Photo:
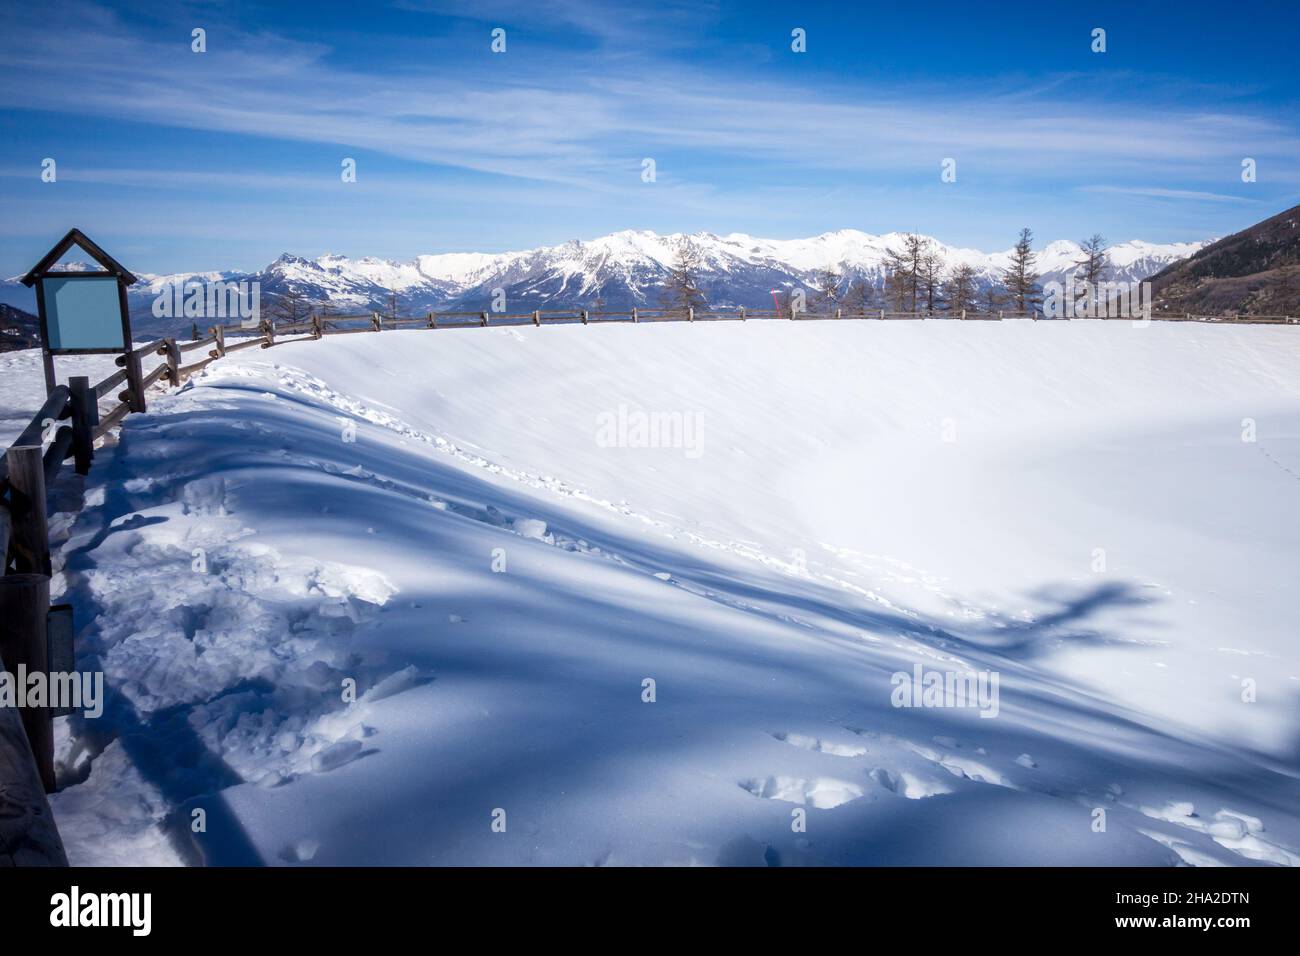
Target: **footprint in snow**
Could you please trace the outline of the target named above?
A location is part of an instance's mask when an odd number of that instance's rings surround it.
[[[828,777],[818,777],[810,779],[774,775],[740,782],[741,788],[758,797],[811,806],[818,809],[830,809],[859,798],[864,794],[862,788],[853,783]]]
[[[858,757],[867,754],[867,748],[861,745],[845,744],[795,733],[778,732],[771,735],[776,739],[801,749],[845,757]]]
[[[893,771],[883,768],[875,768],[868,773],[870,778],[885,790],[908,799],[918,799],[951,793],[951,789],[937,781],[926,781],[907,771]]]

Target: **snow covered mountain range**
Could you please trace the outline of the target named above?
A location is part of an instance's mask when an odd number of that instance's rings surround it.
[[[295,292],[313,302],[328,302],[342,310],[386,306],[395,293],[400,313],[488,309],[495,289],[505,289],[507,311],[518,312],[541,308],[604,308],[612,310],[654,306],[682,235],[626,230],[588,241],[572,240],[561,245],[494,254],[458,253],[419,256],[410,262],[328,255],[312,259],[286,253],[257,273],[235,271],[164,275],[139,274],[143,281],[129,292],[139,329],[148,330],[152,301],[163,289],[176,283],[247,280],[260,282],[263,296]],[[841,230],[806,239],[772,240],[734,233],[724,236],[701,232],[691,236],[703,255],[702,287],[712,306],[771,308],[771,289],[813,287],[817,272],[831,267],[849,280],[883,283],[887,250],[902,248],[904,233],[873,235],[854,230]],[[1134,240],[1109,246],[1110,276],[1114,280],[1140,280],[1202,249],[1208,242],[1157,244]],[[1009,262],[1010,250],[988,253],[933,242],[947,269],[969,263],[976,271],[981,285],[994,281]],[[1061,240],[1039,248],[1037,267],[1044,281],[1063,278],[1082,256],[1078,243]],[[0,283],[0,301],[31,311],[34,307],[32,293],[13,279]]]

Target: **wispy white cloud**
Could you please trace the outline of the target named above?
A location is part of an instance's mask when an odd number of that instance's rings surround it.
[[[266,245],[312,254],[327,249],[407,257],[418,252],[518,248],[628,228],[733,231],[793,236],[851,226],[877,231],[913,229],[971,245],[997,245],[1027,222],[1046,238],[1105,231],[1162,241],[1200,238],[1244,225],[1251,202],[1279,208],[1300,183],[1298,119],[1233,90],[1194,85],[1174,94],[1157,78],[1109,70],[1097,74],[1005,75],[959,85],[932,78],[885,83],[842,70],[791,71],[779,44],[752,48],[729,26],[721,57],[682,47],[718,14],[713,7],[617,0],[610,6],[571,0],[496,0],[471,6],[408,0],[437,16],[387,13],[363,50],[314,26],[279,34],[215,6],[149,9],[142,15],[118,15],[87,2],[8,12],[0,43],[0,111],[24,133],[25,109],[56,114],[31,117],[31,130],[49,130],[61,145],[58,187],[40,185],[34,158],[44,146],[0,150],[0,256],[25,269],[30,253],[72,222],[145,245],[154,237],[154,256],[186,256],[174,268],[219,264],[261,265]],[[100,144],[79,136],[85,115],[130,123]],[[487,29],[501,21],[511,30],[508,54],[490,54]],[[199,57],[187,49],[191,21],[209,27],[209,52]],[[1261,183],[1245,191],[1238,180],[1243,155],[1259,160]],[[360,157],[359,182],[340,184],[339,159]],[[939,184],[939,162],[956,158],[960,186]],[[657,159],[657,183],[641,182],[641,160]],[[431,27],[392,37],[392,19]]]
[[[465,19],[495,26],[528,27],[543,25],[548,28],[562,27],[587,36],[612,50],[628,47],[641,51],[652,41],[657,52],[690,45],[699,32],[717,21],[719,7],[717,0],[604,0],[594,3],[589,0],[478,0],[471,4],[453,0],[396,0],[394,6],[400,9]]]
[[[1161,199],[1240,203],[1250,204],[1262,202],[1256,198],[1196,190],[1174,189],[1156,187],[1096,185],[1079,187],[1082,192],[1137,196]]]
[[[599,57],[585,57],[558,76],[514,52],[495,58],[483,48],[483,63],[472,71],[443,68],[360,71],[334,65],[325,46],[287,38],[222,30],[220,54],[178,55],[176,44],[148,38],[101,10],[68,8],[52,17],[18,16],[0,46],[0,69],[24,80],[0,89],[0,105],[113,116],[169,126],[319,143],[339,151],[361,149],[427,164],[604,192],[637,187],[640,157],[659,156],[661,174],[669,184],[693,155],[744,170],[762,162],[783,170],[929,174],[945,156],[956,158],[963,175],[1015,177],[1024,184],[1085,170],[1095,175],[1215,177],[1248,146],[1256,153],[1300,154],[1300,136],[1274,118],[1244,114],[1160,111],[1134,103],[1089,103],[1049,82],[1033,90],[992,83],[981,89],[880,89],[829,83],[795,84],[745,75],[743,70],[643,59],[606,70]],[[644,18],[639,3],[601,27],[586,4],[549,0],[538,7],[613,42]],[[475,16],[505,15],[521,6],[505,1],[479,9]],[[697,162],[694,179],[726,181],[730,176],[701,173]]]

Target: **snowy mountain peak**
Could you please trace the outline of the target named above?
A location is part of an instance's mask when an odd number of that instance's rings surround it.
[[[312,259],[285,251],[259,273],[212,272],[140,277],[146,280],[130,290],[134,311],[143,311],[144,301],[170,284],[221,279],[258,281],[264,296],[291,292],[344,309],[387,308],[395,294],[401,311],[482,310],[504,295],[507,311],[589,307],[620,309],[657,306],[679,243],[689,239],[701,254],[700,284],[709,302],[718,307],[770,308],[772,289],[816,288],[825,269],[838,273],[845,288],[849,282],[882,285],[890,252],[904,249],[908,233],[874,234],[845,227],[807,238],[771,239],[735,232],[721,235],[710,232],[661,234],[645,229],[622,230],[588,240],[574,239],[553,246],[501,253],[457,252],[421,255],[406,262],[367,256],[356,258],[329,252]],[[1110,280],[1140,280],[1196,252],[1206,243],[1157,244],[1134,239],[1108,248]],[[926,236],[946,272],[961,265],[971,266],[981,287],[995,283],[1010,261],[1011,249],[987,253],[976,249],[953,247]],[[1038,248],[1036,268],[1044,282],[1065,277],[1083,257],[1078,242],[1058,239]],[[0,284],[0,301],[33,311],[31,292],[13,281]]]

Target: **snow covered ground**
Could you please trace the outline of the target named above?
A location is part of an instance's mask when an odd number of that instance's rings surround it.
[[[1300,864],[1300,659],[1294,589],[1300,563],[1300,341],[1294,328],[1114,323],[844,322],[575,326],[354,335],[234,355],[131,418],[85,482],[65,474],[54,495],[80,517],[55,520],[63,567],[54,585],[76,607],[80,665],[104,670],[112,696],[103,718],[58,721],[62,789],[51,801],[74,863],[461,864]],[[996,676],[998,696],[978,706],[894,706],[919,674]],[[8,356],[2,399],[20,390],[25,358]],[[194,809],[204,810],[207,832],[190,833]]]

